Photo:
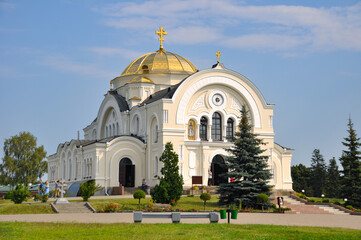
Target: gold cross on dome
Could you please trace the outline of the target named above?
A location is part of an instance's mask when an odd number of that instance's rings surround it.
[[[159,27],[161,28],[157,31],[156,30],[156,34],[161,38],[157,39],[160,41],[160,50],[164,49],[163,48],[163,44],[164,38],[162,37],[168,34],[166,33],[168,32],[164,31],[163,27]]]
[[[221,54],[218,50],[216,54],[217,58],[217,63],[219,63],[219,61]]]

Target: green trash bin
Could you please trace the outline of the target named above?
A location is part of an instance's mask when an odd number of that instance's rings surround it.
[[[239,210],[231,210],[231,219],[237,219],[238,211]]]
[[[220,210],[220,218],[222,219],[226,219],[227,218],[226,214],[226,210]]]

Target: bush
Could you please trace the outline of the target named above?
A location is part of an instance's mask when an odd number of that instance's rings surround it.
[[[337,205],[341,205],[342,204],[338,201],[334,201],[333,203]]]
[[[4,199],[12,199],[13,197],[13,192],[11,191],[9,191],[5,194]]]
[[[139,211],[140,209],[140,202],[141,198],[145,198],[145,192],[142,190],[138,190],[133,194],[133,198],[135,199],[139,199]]]
[[[206,208],[206,201],[211,199],[211,195],[207,193],[203,193],[200,195],[200,199],[204,201],[204,211]]]
[[[323,199],[322,202],[325,203],[329,203],[331,201],[328,199]]]
[[[49,195],[47,194],[43,194],[45,195],[40,195],[39,198],[41,201],[41,202],[46,203],[48,200]]]
[[[95,181],[91,181],[89,182],[85,182],[80,185],[79,192],[83,199],[83,201],[87,201],[91,196],[93,196],[96,191],[99,191],[103,189],[104,188],[99,185],[95,185]]]
[[[350,210],[353,210],[353,207],[351,205],[347,205],[346,208]]]
[[[11,201],[12,201],[16,204],[21,204],[22,202],[27,200],[27,198],[31,196],[30,192],[29,192],[27,187],[25,187],[22,185],[18,185],[14,191],[12,191],[12,197]]]
[[[262,211],[264,211],[264,205],[267,201],[268,203],[269,198],[268,195],[264,194],[265,193],[260,193],[259,195],[258,193],[257,200],[260,204],[261,202],[262,207]]]
[[[111,203],[106,203],[103,208],[102,208],[98,211],[103,212],[116,212],[120,210],[118,205]]]
[[[190,194],[188,195],[186,196],[188,197],[194,197],[194,194]]]
[[[315,199],[307,199],[307,202],[315,202]]]

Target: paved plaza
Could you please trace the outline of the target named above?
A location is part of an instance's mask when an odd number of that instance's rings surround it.
[[[238,220],[231,220],[231,224],[264,224],[277,225],[300,226],[338,227],[345,228],[356,229],[361,230],[361,216],[346,215],[314,214],[281,214],[259,213],[238,213]],[[35,214],[13,215],[0,215],[0,221],[40,222],[66,222],[89,223],[133,223],[133,213],[70,213],[66,214]],[[171,219],[144,219],[142,223],[171,223]],[[209,223],[209,219],[182,219],[181,223]],[[219,224],[227,223],[227,220],[219,220]]]

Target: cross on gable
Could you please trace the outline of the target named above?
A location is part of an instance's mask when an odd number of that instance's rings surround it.
[[[217,58],[217,63],[219,63],[219,61],[221,53],[220,53],[218,50],[216,54]]]
[[[162,37],[168,34],[166,33],[168,32],[164,31],[163,27],[160,27],[158,31],[156,31],[156,34],[161,38],[157,39],[160,41],[160,50],[163,50],[163,44],[164,38]]]

